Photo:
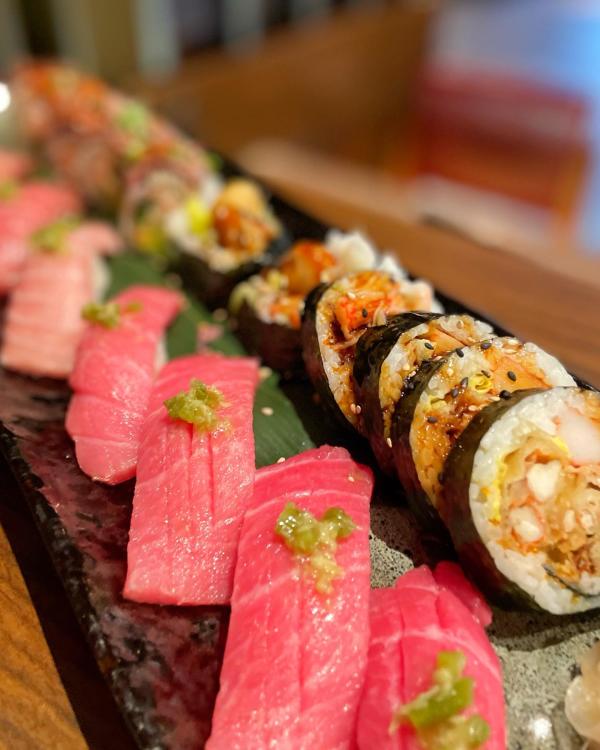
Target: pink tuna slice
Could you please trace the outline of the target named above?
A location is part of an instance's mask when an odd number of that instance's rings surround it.
[[[94,324],[88,325],[78,349],[70,384],[74,392],[66,417],[66,429],[75,442],[76,455],[80,468],[93,479],[114,485],[135,476],[140,433],[157,367],[157,356],[160,341],[167,326],[183,307],[183,299],[180,293],[161,287],[139,285],[130,287],[113,299],[122,309],[135,302],[140,304],[141,309],[122,315],[119,325],[113,329]]]
[[[488,627],[492,621],[492,611],[482,594],[465,577],[459,565],[453,562],[443,561],[436,566],[434,573],[435,580],[440,587],[448,589],[458,598],[484,628]]]
[[[120,246],[120,238],[110,226],[92,221],[89,225],[84,224],[70,233],[61,252],[51,253],[38,251],[31,253],[26,262],[21,279],[15,288],[8,304],[3,344],[0,353],[2,366],[31,375],[58,378],[67,378],[73,369],[77,347],[86,325],[81,318],[81,309],[94,295],[94,267],[96,255],[108,249],[112,250]]]
[[[33,166],[33,162],[30,156],[22,152],[4,149],[0,149],[0,183],[7,181],[17,181],[22,179],[28,175],[32,170]]]
[[[371,597],[371,639],[366,677],[358,715],[357,732],[358,745],[361,750],[423,750],[410,724],[402,724],[396,732],[389,734],[389,727],[395,710],[431,687],[437,656],[441,650],[461,650],[466,656],[465,675],[473,677],[475,684],[473,704],[465,711],[465,717],[478,712],[490,725],[490,736],[480,750],[506,750],[505,712],[501,666],[484,630],[455,594],[437,583],[430,569],[423,566],[400,577],[394,587],[374,590]]]
[[[369,634],[368,610],[370,569],[369,548],[369,506],[373,481],[370,470],[355,463],[345,449],[323,446],[258,471],[252,503],[245,516],[240,539],[231,606],[232,610],[218,695],[207,750],[264,750],[275,747],[279,750],[345,750],[354,747],[356,713],[365,671]],[[333,581],[333,593],[327,596],[316,592],[314,580],[302,571],[296,558],[274,531],[278,516],[289,501],[319,517],[331,506],[341,507],[351,516],[358,528],[338,545],[336,561],[344,569],[344,576]]]
[[[63,185],[32,181],[19,186],[14,197],[0,202],[0,296],[9,292],[17,283],[20,277],[29,252],[29,239],[33,233],[50,223],[64,216],[78,213],[81,209],[81,203],[74,191]]]
[[[128,548],[128,567],[124,596],[135,601],[164,604],[224,604],[230,601],[239,535],[243,516],[252,496],[255,472],[253,425],[253,399],[258,380],[258,363],[255,359],[207,354],[176,359],[167,364],[160,373],[152,390],[147,415],[143,423]],[[215,387],[223,394],[224,402],[217,413],[223,424],[213,432],[200,432],[191,424],[168,416],[164,401],[182,391],[187,391],[193,378]]]

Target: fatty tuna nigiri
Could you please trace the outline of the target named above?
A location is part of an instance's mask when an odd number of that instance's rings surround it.
[[[40,237],[40,244],[28,257],[21,277],[8,303],[3,342],[0,352],[0,360],[3,366],[27,374],[60,378],[67,378],[73,368],[77,346],[86,326],[81,316],[82,307],[100,292],[97,285],[102,283],[98,254],[115,251],[120,245],[120,238],[109,226],[96,222],[75,226],[69,223],[58,222],[49,227],[45,239]]]
[[[258,380],[258,365],[255,359],[208,354],[181,358],[172,361],[163,368],[152,390],[147,415],[143,422],[128,548],[128,567],[124,596],[137,601],[164,604],[224,604],[230,601],[241,522],[252,496],[255,472],[253,425],[253,399]]]
[[[365,671],[369,634],[369,508],[373,479],[370,470],[355,463],[345,449],[323,446],[257,471],[253,500],[244,518],[238,551],[229,630],[210,740],[206,743],[209,750],[314,750],[343,750],[355,747],[356,714]]]
[[[130,287],[103,306],[99,306],[89,317],[97,319],[86,330],[78,350],[70,382],[74,393],[67,412],[66,429],[74,441],[77,459],[81,469],[93,479],[113,484],[127,480],[135,475],[141,426],[145,415],[152,385],[158,366],[161,339],[168,325],[183,307],[183,298],[179,293],[162,287],[140,285]]]
[[[375,589],[371,596],[371,638],[365,683],[358,715],[357,736],[360,750],[464,750],[478,748],[482,750],[506,750],[504,697],[500,663],[476,614],[483,614],[482,621],[489,620],[479,596],[469,584],[461,584],[458,570],[443,569],[435,573],[423,566],[400,577],[393,588]],[[453,590],[444,587],[437,581],[449,581]],[[452,591],[459,591],[460,600]]]
[[[81,202],[73,190],[63,185],[37,181],[32,181],[15,187],[8,198],[0,199],[0,296],[5,295],[15,286],[22,272],[30,247],[29,241],[34,233],[62,217],[77,214],[81,207]]]

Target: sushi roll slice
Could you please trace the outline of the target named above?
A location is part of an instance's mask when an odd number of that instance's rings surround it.
[[[438,505],[442,485],[445,460],[457,439],[476,414],[489,404],[510,396],[511,392],[525,389],[575,385],[574,380],[557,360],[532,343],[523,343],[511,337],[500,337],[459,349],[441,359],[424,362],[405,388],[405,395],[397,403],[392,419],[392,447],[397,471],[413,510],[424,521],[439,525]]]
[[[383,262],[369,241],[359,232],[344,233],[331,229],[323,242],[312,240],[299,240],[287,251],[275,267],[267,269],[236,286],[230,298],[229,309],[237,321],[237,334],[249,352],[259,355],[265,364],[277,370],[292,373],[302,370],[302,357],[300,327],[306,298],[310,291],[321,283],[329,283],[346,274],[375,268]],[[405,272],[391,259],[386,262],[395,276],[402,277]]]
[[[600,607],[600,396],[598,392],[574,388],[554,388],[549,390],[517,392],[505,401],[493,402],[477,415],[455,444],[446,464],[443,496],[440,508],[467,571],[483,590],[501,603],[526,603],[560,616]]]
[[[272,212],[266,195],[257,184],[244,178],[233,178],[223,185],[215,183],[215,187],[220,188],[216,196],[212,190],[190,194],[184,202],[167,217],[166,233],[178,250],[178,269],[185,283],[204,303],[213,308],[226,305],[232,290],[237,283],[259,271],[261,267],[271,265],[289,244],[283,229]]]
[[[345,425],[357,427],[360,411],[357,407],[353,384],[352,375],[356,345],[363,334],[372,326],[384,325],[389,318],[403,312],[414,310],[433,311],[438,304],[434,298],[432,288],[427,282],[393,278],[390,274],[380,270],[369,270],[348,275],[329,285],[323,284],[312,291],[306,302],[301,331],[304,360],[309,377],[326,407]]]
[[[380,468],[390,475],[394,470],[394,457],[390,446],[392,416],[396,403],[401,397],[405,385],[423,362],[438,358],[459,347],[467,346],[490,337],[492,330],[491,326],[466,315],[443,315],[435,313],[410,312],[397,316],[385,326],[371,328],[362,336],[357,345],[353,374],[357,403],[360,408],[359,429],[369,440]]]

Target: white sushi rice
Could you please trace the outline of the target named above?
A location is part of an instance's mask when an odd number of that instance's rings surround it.
[[[501,527],[489,521],[492,511],[490,493],[484,490],[498,485],[502,466],[507,455],[518,449],[530,435],[542,432],[552,437],[557,436],[557,421],[568,408],[584,413],[586,409],[585,396],[576,388],[555,388],[526,397],[494,422],[483,437],[475,454],[469,493],[470,508],[475,528],[486,546],[498,570],[528,594],[544,609],[555,614],[564,614],[588,610],[600,605],[600,596],[582,597],[547,573],[543,566],[549,562],[544,551],[525,554],[500,544]],[[587,573],[581,576],[581,586],[593,594],[600,594],[600,578],[592,579]],[[588,399],[595,396],[587,393]]]

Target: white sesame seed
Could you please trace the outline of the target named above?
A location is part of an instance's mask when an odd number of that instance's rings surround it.
[[[348,475],[348,481],[354,483],[355,481],[355,480],[354,476],[350,475]]]
[[[273,408],[269,407],[262,407],[261,409],[261,413],[266,416],[270,416],[274,414]]]
[[[389,448],[390,447],[391,449],[392,445],[392,441],[390,437],[389,436],[386,438],[386,442]]]
[[[259,369],[259,377],[261,381],[267,379],[272,373],[273,372],[271,368],[267,366],[261,366]]]
[[[282,456],[277,460],[277,464],[280,464],[284,462],[285,461],[285,457]]]
[[[357,404],[356,407],[356,413],[357,415],[361,413],[362,409],[362,407],[361,406]]]
[[[468,406],[468,411],[471,412],[475,412],[479,409],[478,408],[476,405],[472,404]]]
[[[357,412],[357,408],[355,403],[351,403],[350,406],[350,411],[354,414],[358,413]]]

